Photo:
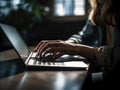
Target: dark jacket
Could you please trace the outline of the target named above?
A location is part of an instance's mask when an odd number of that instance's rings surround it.
[[[106,45],[104,44],[105,34],[106,30],[104,25],[101,24],[100,26],[96,26],[91,23],[89,19],[86,23],[86,24],[80,32],[77,33],[79,34],[75,34],[71,36],[71,38],[75,38],[76,39],[78,43],[87,45],[95,47],[98,49],[100,49],[101,47],[102,51],[103,52],[95,52],[98,53],[104,54],[100,57],[104,57],[102,59],[104,60],[98,60],[98,61],[101,65],[103,67],[107,69],[111,69],[115,68],[115,67],[118,61],[119,63],[120,59],[119,61],[120,57],[120,54],[119,56],[120,50],[120,34],[119,30],[120,31],[118,27],[116,25],[115,29],[113,42],[113,46]],[[98,59],[100,58],[95,57]]]
[[[109,82],[113,87],[113,83],[114,85],[118,85],[118,83],[115,84],[116,81],[119,80],[120,80],[120,69],[119,71],[120,67],[120,30],[118,26],[119,25],[115,26],[115,27],[113,42],[113,46],[110,46],[106,44],[104,44],[105,35],[106,30],[105,26],[101,24],[100,26],[96,26],[92,24],[90,20],[89,19],[86,23],[86,24],[81,31],[76,34],[75,34],[70,37],[76,39],[77,42],[83,44],[91,46],[96,47],[96,56],[92,63],[91,62],[91,67],[89,68],[88,73],[92,74],[98,72],[103,72],[102,75],[103,77],[102,78],[104,82],[107,82],[103,84],[106,86],[108,85]],[[108,87],[110,87],[109,85]]]

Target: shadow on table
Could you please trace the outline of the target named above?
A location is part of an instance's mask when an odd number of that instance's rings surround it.
[[[14,60],[0,61],[0,79],[6,77],[17,74],[18,73],[24,72],[25,70],[25,66],[21,60],[17,59],[12,59]]]

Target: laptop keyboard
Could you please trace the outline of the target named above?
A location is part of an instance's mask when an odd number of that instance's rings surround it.
[[[36,56],[35,54],[33,55],[34,54],[30,55],[30,57],[28,57],[26,64],[32,66],[42,66],[55,67],[68,67],[81,68],[87,68],[88,66],[88,65],[81,61],[72,61],[62,62],[58,61],[57,63],[54,59],[55,62],[54,63],[52,59],[52,61],[48,60],[50,61],[44,61],[44,59],[40,60],[42,59],[36,59],[35,55]]]
[[[38,65],[42,66],[40,65],[45,66],[60,66],[64,65],[64,62],[45,62],[36,60],[32,58],[32,59],[29,60],[28,64],[31,65],[37,65],[40,66]]]

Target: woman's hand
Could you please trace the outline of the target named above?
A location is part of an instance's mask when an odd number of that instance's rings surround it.
[[[79,55],[89,59],[93,59],[91,58],[95,57],[95,48],[90,46],[79,44],[70,43],[66,41],[58,40],[44,40],[46,41],[42,41],[36,46],[37,47],[33,50],[38,53],[38,55],[40,58],[45,56],[45,54],[49,53],[53,53],[53,55],[56,59],[57,58],[64,54],[73,55]]]
[[[64,54],[74,55],[77,54],[78,49],[76,48],[78,47],[74,47],[77,45],[64,41],[58,40],[44,40],[46,41],[42,41],[39,43],[38,44],[34,50],[34,51],[38,53],[38,56],[42,57],[47,53],[53,53],[54,57],[57,57],[55,58],[59,57]]]

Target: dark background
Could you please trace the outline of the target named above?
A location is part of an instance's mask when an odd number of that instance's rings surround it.
[[[53,13],[53,4],[52,0],[25,0],[23,1],[25,2],[20,5],[18,10],[11,10],[9,14],[8,15],[4,15],[0,14],[0,23],[3,23],[11,25],[16,27],[16,28],[20,33],[21,35],[28,45],[36,45],[39,41],[44,40],[57,40],[55,39],[65,40],[69,38],[72,34],[76,33],[81,30],[84,25],[87,18],[88,17],[76,17],[79,19],[76,19],[75,15],[74,17],[72,16],[66,19],[66,17],[54,17],[52,13]],[[12,48],[10,44],[2,32],[0,30],[0,51]],[[23,10],[22,6],[27,3],[29,3],[28,7],[24,10]],[[28,9],[31,5],[32,6],[34,7],[32,12],[29,12]],[[51,10],[48,11],[45,11],[44,8],[47,7]],[[11,4],[10,6],[8,2],[8,8],[11,8]],[[0,7],[1,11],[3,8],[4,7]],[[38,12],[40,13],[35,13]],[[74,19],[71,19],[72,18]]]

